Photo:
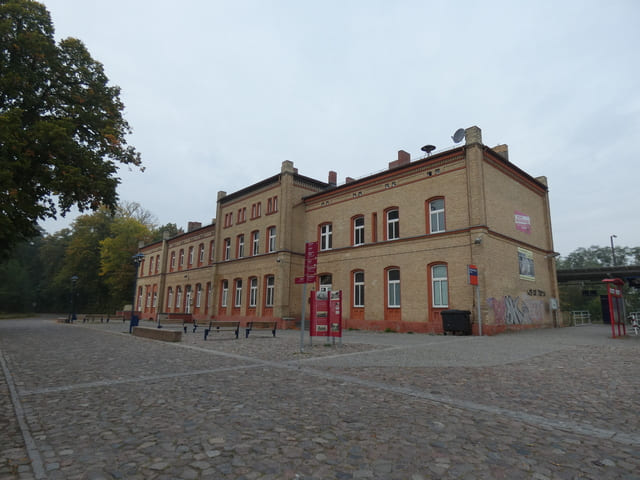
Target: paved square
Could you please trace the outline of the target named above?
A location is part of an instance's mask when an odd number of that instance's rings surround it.
[[[533,331],[489,337],[458,337],[346,331],[342,345],[326,345],[318,338],[300,354],[300,332],[278,330],[276,339],[268,332],[236,340],[228,331],[212,335],[204,342],[202,332],[187,333],[178,345],[129,336],[127,324],[60,324],[48,319],[0,320],[0,359],[3,373],[0,385],[0,479],[332,479],[529,478],[534,479],[609,478],[640,479],[640,336],[612,340],[609,326],[598,325]]]

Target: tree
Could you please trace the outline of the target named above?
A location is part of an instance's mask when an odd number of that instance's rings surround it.
[[[2,0],[0,4],[0,140],[0,258],[5,257],[17,242],[37,235],[37,220],[65,215],[74,204],[80,211],[95,210],[104,205],[113,210],[118,202],[116,188],[121,180],[116,176],[118,163],[141,166],[140,154],[125,139],[132,130],[122,114],[124,106],[120,99],[120,88],[109,85],[102,65],[93,59],[80,40],[67,38],[56,44],[51,16],[44,5],[31,0]]]
[[[109,236],[100,242],[100,253],[101,265],[100,274],[109,290],[111,309],[121,309],[126,302],[131,300],[135,278],[135,268],[131,258],[138,250],[139,242],[148,243],[151,237],[151,232],[149,228],[138,220],[127,216],[117,216],[111,225]]]

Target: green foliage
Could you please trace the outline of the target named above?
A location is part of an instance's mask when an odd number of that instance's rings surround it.
[[[613,266],[613,253],[610,247],[592,246],[588,248],[581,247],[575,250],[565,257],[559,257],[557,264],[557,269],[568,269],[591,268]],[[630,247],[614,246],[616,266],[635,265],[640,265],[640,247]]]
[[[147,243],[151,242],[153,225],[149,227],[129,215],[144,213],[144,218],[152,218],[141,207],[135,209],[117,206],[115,215],[106,206],[93,213],[79,216],[73,223],[71,228],[62,230],[53,235],[44,235],[22,243],[15,248],[11,257],[0,264],[0,312],[26,312],[31,311],[64,313],[69,312],[73,292],[75,296],[76,313],[108,313],[120,309],[127,303],[131,302],[135,273],[131,256],[137,252],[139,242]],[[74,275],[78,277],[74,289],[71,279]]]
[[[99,209],[102,204],[113,210],[117,203],[117,164],[141,165],[140,156],[133,147],[127,145],[126,136],[132,131],[122,115],[124,108],[118,87],[109,85],[102,65],[93,59],[81,41],[70,37],[55,44],[54,30],[49,13],[43,4],[27,0],[5,0],[0,3],[0,139],[0,258],[8,255],[11,247],[21,240],[39,235],[36,227],[38,220],[66,214],[74,204],[82,211]]]

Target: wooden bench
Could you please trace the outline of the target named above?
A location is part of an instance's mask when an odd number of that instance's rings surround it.
[[[156,318],[157,318],[157,329],[167,328],[167,326],[175,326],[180,325],[182,330],[186,335],[187,331],[187,323],[184,319],[183,315],[175,316],[171,314],[167,313],[158,313]],[[193,332],[195,333],[197,325],[194,320]]]
[[[124,316],[117,315],[103,314],[85,314],[83,317],[83,323],[98,321],[98,320],[102,323],[106,322],[107,324],[111,320],[120,320],[121,318],[124,323]]]
[[[245,338],[248,338],[250,332],[254,329],[262,329],[271,330],[273,337],[277,336],[276,335],[277,325],[277,321],[248,321],[246,328],[246,334]]]
[[[224,331],[235,331],[236,340],[239,335],[240,321],[210,321],[208,327],[204,331],[204,340],[206,340],[209,334],[212,330],[217,332]]]

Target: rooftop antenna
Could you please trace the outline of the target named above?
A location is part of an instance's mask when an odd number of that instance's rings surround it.
[[[427,156],[430,156],[431,152],[437,148],[433,145],[426,145],[422,147],[421,146],[421,150],[427,154]]]
[[[462,128],[458,128],[455,132],[453,136],[451,137],[454,142],[454,143],[458,143],[462,141],[465,137],[465,130]]]

